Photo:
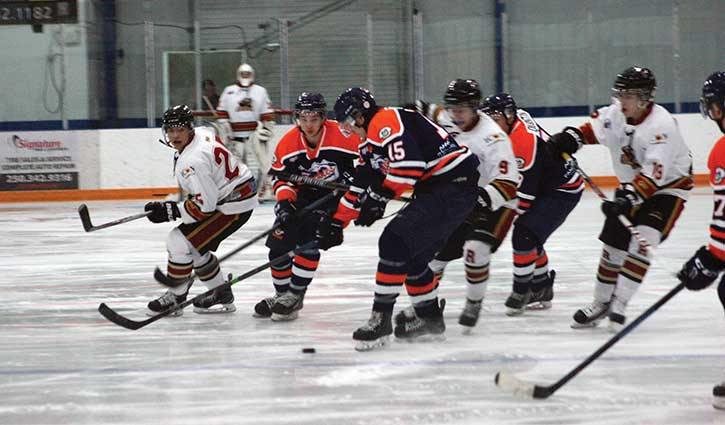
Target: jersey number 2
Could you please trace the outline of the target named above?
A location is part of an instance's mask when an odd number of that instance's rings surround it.
[[[239,175],[239,169],[236,165],[232,170],[230,162],[230,155],[229,151],[225,148],[221,146],[215,146],[213,151],[216,163],[220,165],[224,162],[225,172],[225,177],[229,180],[231,180]]]

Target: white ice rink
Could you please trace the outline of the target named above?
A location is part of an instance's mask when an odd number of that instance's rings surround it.
[[[597,199],[588,192],[567,222],[547,244],[551,266],[558,271],[553,309],[513,318],[505,316],[503,303],[511,288],[511,249],[508,240],[494,257],[485,313],[473,335],[463,335],[457,321],[464,297],[462,263],[451,263],[439,292],[449,301],[445,313],[448,329],[444,343],[394,343],[379,351],[360,353],[353,350],[351,333],[369,318],[377,256],[377,237],[384,222],[369,229],[349,228],[345,244],[325,253],[297,322],[279,323],[252,318],[253,304],[272,293],[269,271],[234,285],[238,312],[228,315],[197,315],[188,308],[182,317],[163,319],[136,331],[125,330],[102,318],[96,310],[101,301],[134,319],[144,319],[145,303],[164,292],[151,278],[155,265],[165,267],[165,237],[172,225],[136,221],[92,233],[84,233],[76,212],[78,203],[0,204],[0,424],[315,424],[647,424],[668,425],[725,424],[725,412],[711,408],[711,387],[725,379],[725,319],[714,288],[697,293],[683,291],[547,400],[530,400],[507,394],[493,384],[497,370],[510,370],[523,379],[545,385],[555,382],[612,336],[603,328],[576,331],[569,328],[572,312],[590,301],[600,248],[597,236],[603,219]],[[695,192],[670,239],[660,249],[643,285],[627,309],[630,321],[677,284],[672,275],[706,239],[712,201],[708,190]],[[272,205],[260,206],[246,226],[221,245],[222,254],[272,226]],[[95,225],[142,211],[143,201],[88,203]],[[268,260],[262,241],[223,263],[225,273],[239,274]],[[316,354],[302,354],[304,347],[315,347]],[[410,302],[403,294],[396,310]]]

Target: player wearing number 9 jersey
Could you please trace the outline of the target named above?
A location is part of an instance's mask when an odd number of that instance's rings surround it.
[[[441,335],[445,329],[443,318],[443,304],[439,304],[437,296],[437,283],[428,264],[452,232],[463,222],[475,205],[477,196],[478,161],[469,149],[461,146],[443,129],[414,110],[378,107],[371,93],[363,88],[351,88],[342,93],[337,100],[334,108],[336,117],[343,131],[357,134],[362,141],[359,150],[364,164],[358,167],[352,189],[342,198],[334,217],[337,222],[331,229],[341,229],[344,224],[354,219],[357,225],[369,226],[382,217],[388,200],[412,188],[415,197],[385,227],[379,239],[379,259],[375,282],[375,294],[370,320],[352,334],[359,350],[371,349],[384,343],[392,332],[392,314],[396,299],[404,285],[414,304],[416,315],[406,322],[396,324],[395,333],[397,338],[412,339],[428,334]],[[320,238],[323,248],[341,242],[340,231],[331,231]]]
[[[182,193],[187,193],[187,199],[177,203],[172,201],[147,203],[145,209],[150,212],[148,218],[153,222],[165,222],[181,218],[182,223],[170,232],[167,239],[168,262],[167,275],[179,284],[161,297],[149,303],[148,307],[154,315],[185,301],[191,281],[192,270],[208,289],[216,289],[209,295],[194,301],[194,311],[198,313],[230,312],[236,310],[233,304],[234,298],[230,286],[223,286],[224,278],[217,259],[212,252],[217,250],[219,243],[236,231],[248,220],[258,203],[254,178],[246,166],[240,163],[211,131],[204,128],[194,128],[192,112],[186,105],[178,105],[167,110],[162,117],[162,131],[167,144],[177,150],[174,160],[174,173]]]

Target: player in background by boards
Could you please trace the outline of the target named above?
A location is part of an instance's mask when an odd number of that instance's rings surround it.
[[[267,90],[262,86],[255,83],[255,71],[249,64],[244,63],[237,68],[237,83],[225,87],[222,93],[216,110],[219,122],[228,122],[233,136],[229,142],[224,141],[239,160],[250,167],[254,165],[258,168],[255,177],[258,183],[260,196],[265,199],[267,189],[270,185],[267,173],[270,166],[269,144],[273,136],[272,130],[275,124],[275,116]]]
[[[585,181],[572,165],[551,149],[546,141],[548,136],[525,110],[517,108],[515,101],[508,93],[500,93],[486,98],[482,105],[482,110],[494,119],[511,140],[521,178],[518,188],[518,216],[515,221],[512,235],[513,257],[513,290],[505,303],[509,315],[520,315],[527,309],[543,309],[551,307],[555,270],[549,270],[547,254],[544,245],[553,232],[561,226],[580,200]]]
[[[343,197],[329,226],[319,232],[321,248],[328,248],[342,242],[343,227],[352,220],[359,226],[370,226],[383,217],[388,201],[412,188],[415,196],[385,227],[379,238],[379,259],[375,281],[375,294],[370,319],[352,334],[359,350],[368,350],[384,344],[393,332],[392,317],[395,302],[404,284],[413,303],[416,315],[395,326],[395,337],[410,340],[423,336],[437,337],[444,333],[443,302],[437,299],[437,281],[428,265],[437,251],[468,215],[477,202],[478,161],[471,151],[461,146],[443,129],[414,110],[391,107],[379,107],[368,89],[349,88],[339,96],[334,106],[335,116],[343,131],[358,135],[362,142],[358,148],[364,163],[357,167],[353,186]]]
[[[168,290],[164,295],[148,304],[149,314],[156,315],[185,301],[192,282],[191,275],[193,270],[208,289],[218,289],[194,302],[194,311],[198,313],[223,313],[235,311],[234,298],[230,285],[221,286],[226,281],[214,252],[222,241],[240,228],[250,218],[252,211],[258,204],[255,181],[247,167],[239,163],[214,133],[206,128],[194,128],[192,111],[187,105],[176,105],[165,111],[162,120],[162,130],[166,144],[176,149],[174,160],[174,173],[182,193],[188,193],[187,199],[178,203],[171,201],[146,203],[145,210],[151,212],[147,218],[154,223],[170,222],[180,218],[182,222],[169,233],[166,243],[168,254],[167,276],[179,285]],[[177,310],[173,315],[181,315],[184,310]]]
[[[722,136],[715,144],[710,153],[708,160],[709,178],[713,191],[713,212],[710,227],[710,239],[707,246],[702,246],[683,266],[678,276],[689,290],[702,290],[714,282],[725,268],[725,136]],[[725,71],[712,73],[705,81],[702,88],[702,96],[700,100],[700,108],[703,116],[716,122],[721,132],[725,134]],[[725,409],[725,381],[713,387],[713,407],[720,409]],[[718,294],[721,303],[725,309],[725,274],[718,284]]]
[[[476,325],[487,288],[491,255],[496,252],[506,235],[516,214],[516,190],[519,178],[514,155],[509,138],[490,117],[479,111],[482,96],[479,83],[471,79],[456,79],[449,83],[443,96],[444,106],[428,105],[429,117],[451,134],[459,144],[471,150],[479,159],[478,202],[468,217],[453,233],[429,265],[437,278],[441,277],[447,264],[451,261],[463,257],[466,280],[466,301],[458,323],[469,329]],[[396,322],[404,319],[401,314],[411,315],[410,309],[396,316]]]
[[[355,164],[359,157],[357,148],[361,140],[356,136],[344,137],[336,122],[326,118],[326,101],[320,93],[302,92],[296,102],[294,111],[297,125],[289,130],[280,140],[276,147],[270,173],[286,173],[308,177],[323,181],[351,184]],[[281,227],[267,238],[266,246],[270,248],[269,259],[274,259],[295,248],[315,240],[319,223],[334,212],[341,196],[331,197],[328,202],[301,216],[296,212],[329,194],[331,190],[291,183],[281,178],[273,178],[277,203],[275,207],[276,222]],[[260,301],[255,307],[255,317],[268,318],[279,321],[296,319],[302,307],[306,291],[313,278],[320,259],[320,251],[316,247],[297,252],[293,258],[271,268],[275,294]]]
[[[603,202],[602,207],[606,219],[599,238],[604,244],[597,273],[593,302],[577,311],[572,324],[574,328],[591,327],[608,315],[611,331],[619,331],[626,321],[625,312],[626,306],[638,289],[648,270],[654,249],[667,238],[684,208],[693,185],[691,156],[673,116],[663,107],[654,102],[656,83],[654,74],[648,68],[632,66],[617,75],[612,90],[612,104],[597,110],[591,116],[591,121],[579,127],[566,127],[562,132],[552,136],[549,142],[560,152],[571,154],[577,151],[582,144],[602,144],[610,150],[614,171],[620,183],[613,200]],[[618,219],[619,215],[627,216],[652,249],[643,250],[638,241]]]

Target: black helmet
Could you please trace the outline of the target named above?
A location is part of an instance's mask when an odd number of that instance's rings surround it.
[[[192,111],[188,106],[184,104],[173,106],[165,111],[162,118],[162,129],[165,133],[169,128],[180,127],[185,127],[192,131],[194,119]]]
[[[324,119],[326,116],[326,107],[327,105],[322,94],[314,92],[302,92],[299,96],[295,104],[294,109],[295,116],[298,117],[304,111],[308,111],[320,114]]]
[[[479,83],[472,79],[454,79],[448,85],[444,97],[444,105],[456,105],[469,106],[477,110],[482,97]]]
[[[612,88],[613,95],[617,95],[623,93],[630,93],[638,95],[643,101],[652,101],[655,95],[656,81],[653,72],[648,68],[636,66],[631,66],[618,74]]]
[[[701,111],[705,117],[709,116],[708,110],[712,103],[718,104],[721,110],[725,113],[725,72],[720,71],[714,73],[707,77],[702,87],[702,95],[700,101],[700,107]]]
[[[505,118],[507,123],[511,124],[516,116],[517,106],[512,96],[507,93],[499,93],[487,97],[483,102],[481,106],[481,111],[490,116],[500,114]]]
[[[363,125],[366,129],[373,115],[377,112],[378,108],[372,95],[366,88],[354,87],[344,91],[337,99],[334,106],[335,118],[338,122],[343,123],[349,117],[356,118],[361,115],[365,121]]]

